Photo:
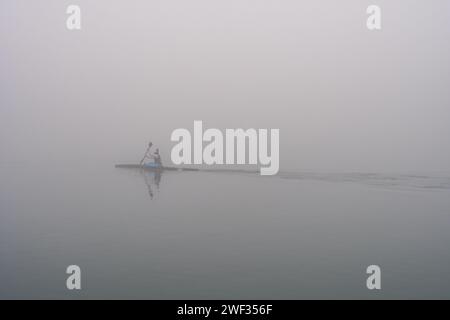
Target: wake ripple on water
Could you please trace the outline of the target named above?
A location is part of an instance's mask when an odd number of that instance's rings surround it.
[[[406,189],[437,190],[450,190],[450,176],[436,176],[412,174],[391,174],[369,173],[351,172],[353,173],[336,173],[292,172],[279,173],[279,178],[286,179],[312,180],[332,182],[343,182],[358,183],[373,186]]]

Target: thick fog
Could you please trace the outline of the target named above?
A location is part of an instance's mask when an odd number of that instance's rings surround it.
[[[0,5],[0,164],[41,166],[62,163],[72,166],[103,162],[109,167],[119,162],[138,162],[149,140],[161,149],[164,161],[170,161],[170,135],[175,128],[192,128],[194,120],[202,120],[207,128],[280,128],[280,170],[357,171],[450,171],[450,2],[446,0],[422,1],[349,1],[208,0],[120,1],[103,0],[89,1],[31,1],[1,0]],[[376,3],[382,8],[382,30],[370,32],[366,27],[366,6]],[[79,32],[66,30],[66,6],[77,3],[81,7],[82,28]]]

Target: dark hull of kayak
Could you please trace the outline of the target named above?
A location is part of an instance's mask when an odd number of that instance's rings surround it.
[[[170,171],[184,171],[207,172],[218,173],[239,174],[259,174],[259,170],[252,170],[230,169],[212,169],[200,168],[178,167],[165,167],[167,166],[159,167],[155,167],[136,164],[119,164],[114,166],[117,168],[130,169],[138,169],[142,170],[155,172]]]
[[[139,169],[149,171],[198,171],[200,170],[196,168],[176,167],[165,167],[167,166],[159,167],[155,167],[142,165],[136,164],[120,164],[115,166],[116,168],[133,169]]]

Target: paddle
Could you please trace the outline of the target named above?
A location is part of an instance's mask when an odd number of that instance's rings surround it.
[[[148,147],[141,161],[140,160],[140,165],[142,165],[150,150],[153,144],[151,143],[153,142],[149,142]]]

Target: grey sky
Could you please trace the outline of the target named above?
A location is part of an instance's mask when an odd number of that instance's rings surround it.
[[[450,171],[450,41],[450,2],[446,0],[424,1],[336,1],[220,0],[109,1],[31,1],[1,0],[0,5],[0,142],[3,163],[58,162],[88,163],[95,160],[110,163],[139,160],[149,138],[159,146],[165,159],[169,161],[171,131],[182,126],[192,130],[193,120],[203,120],[206,127],[227,128],[280,128],[280,170],[360,171]],[[65,10],[68,4],[80,4],[82,11],[82,31],[71,32],[65,29]],[[369,4],[379,4],[382,9],[382,31],[370,32],[365,28],[366,9]]]

